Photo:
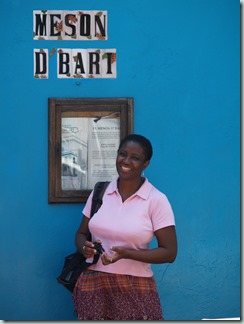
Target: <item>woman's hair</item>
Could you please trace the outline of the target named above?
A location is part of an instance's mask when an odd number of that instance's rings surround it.
[[[132,141],[137,143],[141,145],[144,151],[145,155],[146,161],[151,160],[153,153],[153,151],[151,143],[147,138],[141,135],[135,134],[130,134],[125,137],[125,139],[124,137],[120,143],[118,150],[119,151],[124,144],[129,141]]]

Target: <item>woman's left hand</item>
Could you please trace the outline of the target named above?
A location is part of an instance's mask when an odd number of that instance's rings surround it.
[[[117,261],[122,258],[123,252],[125,252],[125,248],[119,247],[111,247],[110,250],[113,251],[113,255],[108,255],[105,251],[101,256],[101,258],[103,265],[108,265]]]

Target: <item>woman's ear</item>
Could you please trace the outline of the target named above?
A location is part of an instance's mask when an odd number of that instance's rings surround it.
[[[144,164],[144,169],[146,169],[150,163],[150,160],[147,160]]]

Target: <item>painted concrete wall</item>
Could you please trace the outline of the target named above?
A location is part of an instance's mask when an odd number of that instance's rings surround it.
[[[48,116],[47,103],[48,97],[133,97],[135,106],[134,128],[136,133],[143,134],[151,139],[155,153],[146,175],[154,184],[168,196],[175,213],[180,254],[174,264],[153,266],[166,320],[197,320],[203,318],[238,317],[240,313],[240,113],[240,4],[238,0],[169,0],[79,1],[50,0],[36,1],[4,0],[2,4],[1,31],[1,70],[0,77],[1,119],[0,136],[1,140],[0,175],[1,182],[0,207],[0,254],[1,258],[0,277],[0,318],[7,320],[73,320],[73,306],[70,294],[55,282],[63,262],[63,257],[74,249],[74,234],[80,222],[83,205],[48,204]],[[81,48],[98,47],[117,48],[117,79],[85,79],[77,87],[76,80],[61,80],[56,78],[56,58],[50,58],[50,76],[48,80],[34,80],[33,75],[33,49],[46,46],[50,52],[53,47]],[[108,10],[109,20],[109,39],[105,42],[38,42],[33,40],[32,12],[37,9]]]

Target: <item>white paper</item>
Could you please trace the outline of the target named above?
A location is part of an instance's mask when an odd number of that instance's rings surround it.
[[[88,118],[62,118],[62,151],[61,155],[62,171],[62,190],[80,190],[87,187],[87,151],[88,131],[87,127],[88,123]]]
[[[110,181],[117,175],[116,166],[116,162],[117,150],[119,145],[120,137],[120,122],[119,118],[106,118],[104,117],[96,122],[94,119],[90,119],[89,128],[89,138],[88,161],[88,187],[93,188],[96,182],[101,181]]]
[[[91,118],[75,117],[62,118],[62,150],[61,154],[62,172],[62,190],[78,190],[93,189],[94,185],[99,181],[110,181],[117,175],[116,166],[116,161],[117,151],[120,140],[120,120],[116,113],[109,114],[111,115],[96,118],[96,117]]]

